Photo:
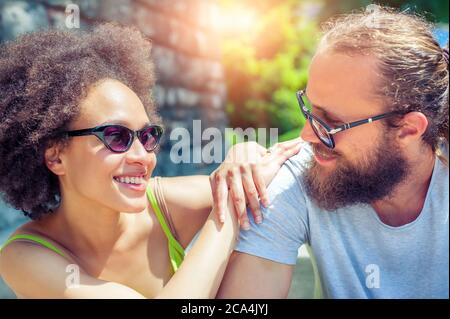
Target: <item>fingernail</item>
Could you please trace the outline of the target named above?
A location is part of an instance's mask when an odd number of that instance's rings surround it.
[[[219,218],[221,223],[224,223],[225,219],[225,217],[222,213]]]
[[[242,225],[242,228],[245,230],[249,230],[250,228],[250,224],[246,221],[244,221]]]
[[[262,222],[262,217],[261,216],[257,216],[255,219],[255,221],[257,224],[261,224]]]

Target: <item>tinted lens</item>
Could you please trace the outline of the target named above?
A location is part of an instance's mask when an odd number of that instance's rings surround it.
[[[325,128],[317,121],[312,118],[311,119],[311,125],[318,138],[327,146],[331,148],[333,147],[333,143],[330,136],[327,132]]]
[[[158,126],[150,126],[140,131],[140,134],[139,139],[147,151],[152,151],[158,146],[162,133],[162,128]]]
[[[104,138],[105,142],[110,149],[115,152],[125,152],[129,147],[132,136],[130,132],[127,128],[119,126],[111,126],[106,128],[103,132],[104,134]]]

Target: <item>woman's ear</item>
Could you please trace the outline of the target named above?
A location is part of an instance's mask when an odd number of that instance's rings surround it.
[[[401,126],[398,130],[397,137],[399,142],[405,146],[411,143],[416,141],[420,141],[428,126],[428,119],[423,113],[419,112],[411,112],[406,114],[405,114],[401,122]]]
[[[46,167],[55,174],[58,175],[64,175],[65,172],[64,165],[63,165],[60,157],[61,153],[61,147],[62,146],[57,143],[56,143],[51,146],[47,148],[44,155]]]

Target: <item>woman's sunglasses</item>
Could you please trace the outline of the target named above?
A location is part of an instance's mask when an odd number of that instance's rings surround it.
[[[153,151],[159,144],[163,131],[162,127],[155,125],[149,125],[138,131],[134,131],[122,125],[103,125],[92,128],[75,130],[64,132],[69,137],[77,136],[96,135],[110,151],[117,153],[122,153],[128,151],[133,143],[135,137],[137,137],[144,147],[147,152]]]

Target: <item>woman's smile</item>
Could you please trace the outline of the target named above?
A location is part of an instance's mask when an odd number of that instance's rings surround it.
[[[137,191],[144,191],[146,190],[148,181],[145,174],[140,174],[142,175],[132,175],[114,176],[113,179],[117,184],[128,189],[134,190]]]

